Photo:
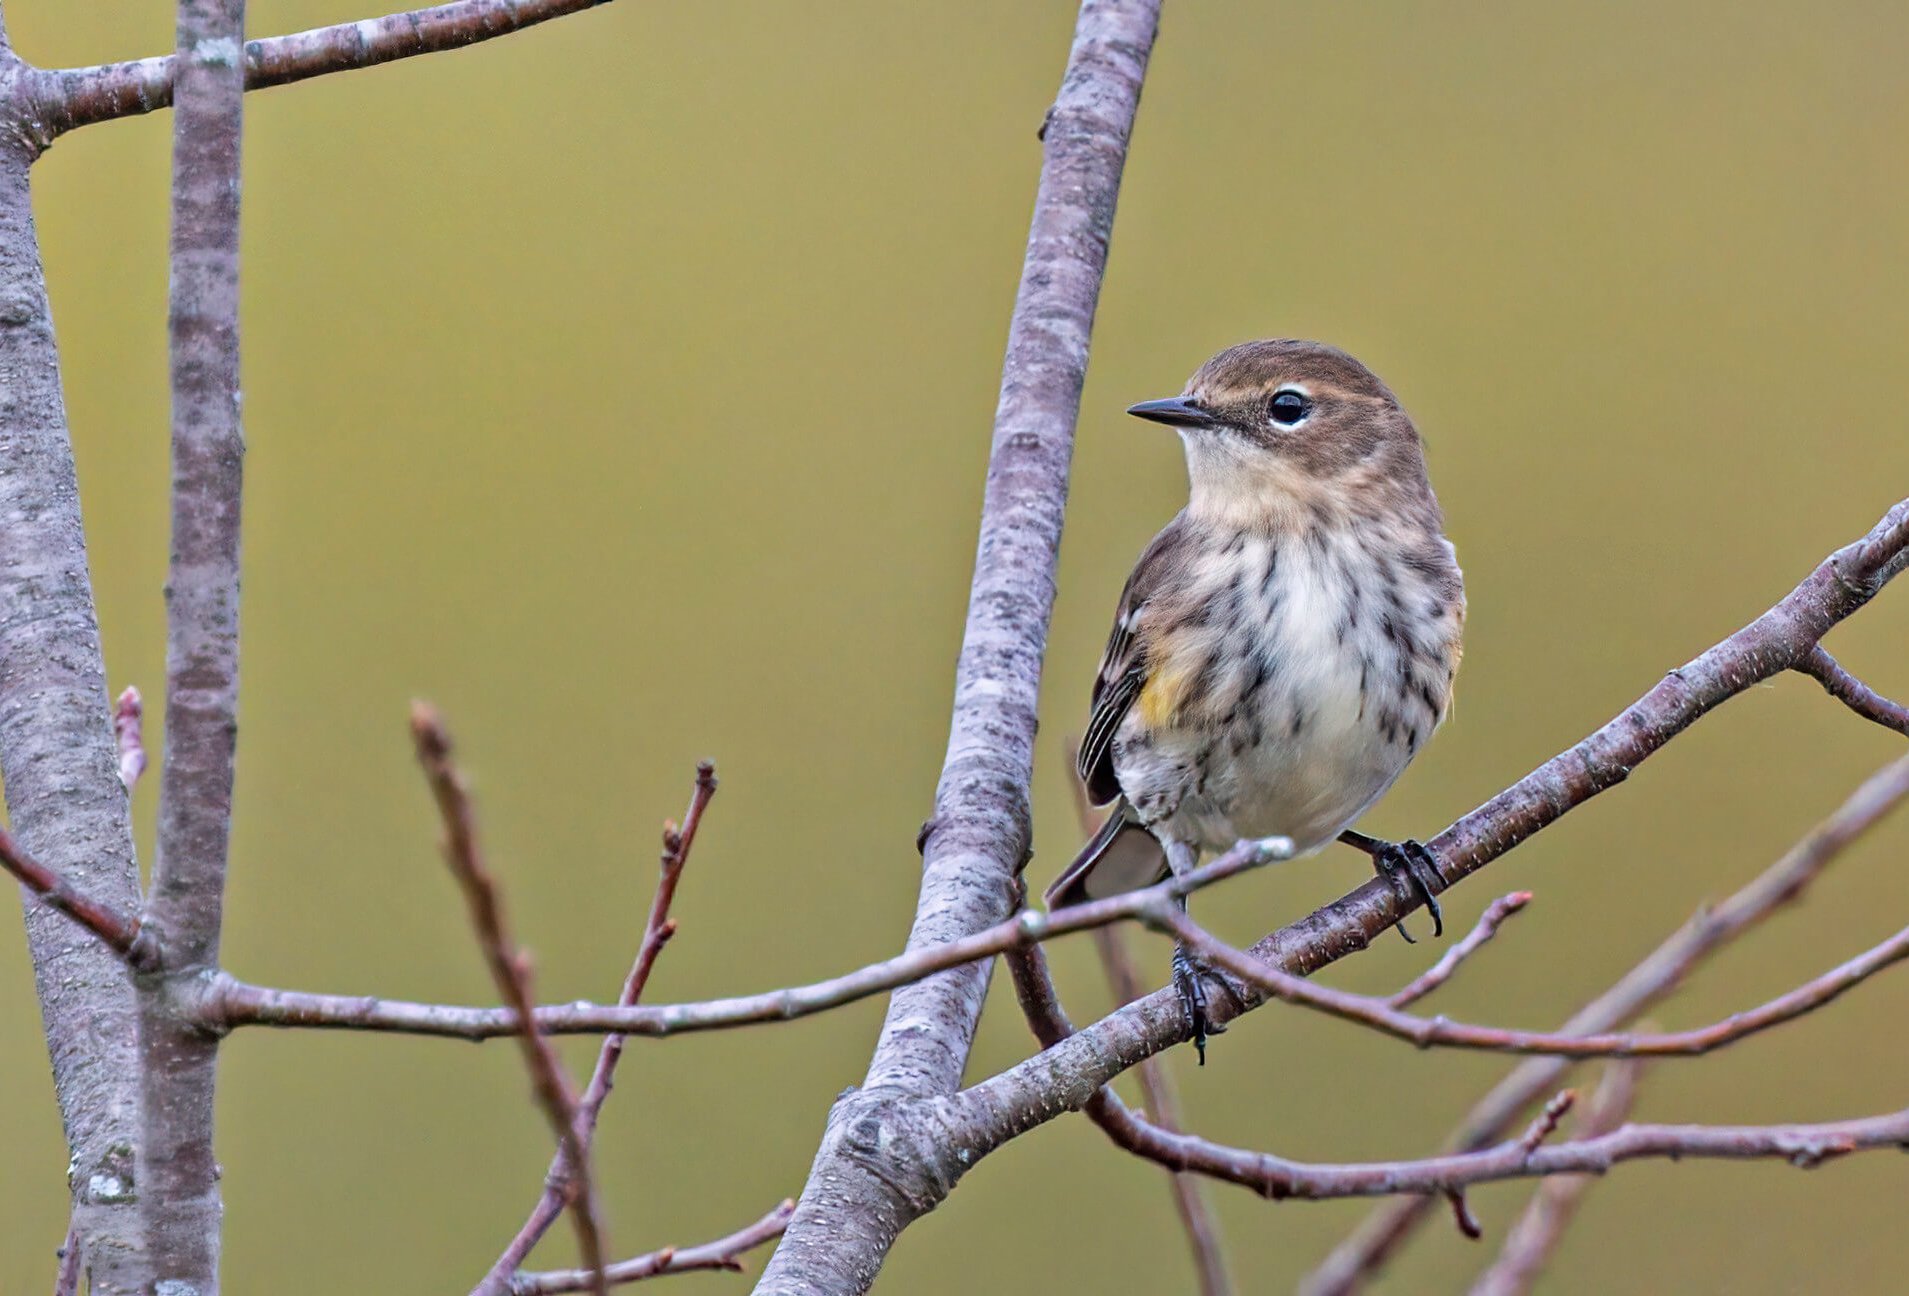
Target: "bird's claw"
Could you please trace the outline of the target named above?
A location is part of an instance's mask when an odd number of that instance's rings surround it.
[[[1443,936],[1442,912],[1436,896],[1445,883],[1429,850],[1418,840],[1407,841],[1383,843],[1372,857],[1376,871],[1382,876],[1404,876],[1409,886],[1422,897],[1434,924],[1433,939]],[[1400,934],[1409,943],[1416,943],[1401,920],[1397,925]]]
[[[1201,980],[1213,974],[1183,946],[1177,944],[1172,960],[1174,986],[1191,1025],[1192,1038],[1201,1066],[1205,1065],[1205,1050],[1208,1037],[1226,1032],[1224,1026],[1213,1022],[1209,1016],[1207,996]]]

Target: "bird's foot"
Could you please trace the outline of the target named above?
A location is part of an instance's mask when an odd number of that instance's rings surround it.
[[[1375,842],[1377,848],[1371,856],[1378,875],[1389,877],[1403,875],[1411,888],[1419,893],[1434,924],[1433,939],[1443,936],[1442,912],[1436,895],[1446,885],[1430,852],[1420,841],[1409,839],[1401,842]],[[1397,925],[1401,935],[1409,943],[1415,943],[1401,920]]]
[[[1203,979],[1213,976],[1212,972],[1183,945],[1176,945],[1172,961],[1174,985],[1191,1024],[1192,1040],[1199,1058],[1199,1065],[1204,1066],[1206,1043],[1209,1036],[1224,1033],[1226,1028],[1210,1019]]]

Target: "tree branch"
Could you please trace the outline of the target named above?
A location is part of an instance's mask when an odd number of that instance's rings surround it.
[[[444,826],[443,855],[464,896],[475,935],[494,982],[517,1021],[531,1020],[533,1001],[529,960],[511,938],[495,880],[485,864],[477,837],[474,811],[462,777],[452,760],[450,738],[437,714],[424,703],[413,703],[411,725],[419,762],[425,773]],[[604,1250],[594,1194],[587,1139],[579,1130],[576,1101],[555,1050],[534,1025],[518,1036],[537,1105],[551,1127],[568,1174],[565,1192],[586,1272],[594,1276],[588,1287],[600,1296],[607,1292]]]
[[[178,9],[179,108],[174,118],[169,328],[172,405],[172,543],[167,585],[167,690],[156,856],[144,919],[164,954],[164,969],[139,981],[143,1139],[139,1146],[141,1215],[159,1289],[217,1292],[222,1208],[213,1143],[217,1039],[199,1029],[177,991],[216,969],[221,931],[237,734],[240,540],[243,440],[240,422],[238,282],[243,0],[181,0]]]
[[[1606,992],[1574,1014],[1562,1029],[1565,1033],[1587,1034],[1609,1030],[1661,1000],[1681,984],[1700,963],[1801,894],[1841,852],[1909,794],[1909,761],[1896,761],[1870,777],[1840,807],[1760,875],[1716,907],[1701,910]],[[1345,1296],[1388,1259],[1426,1216],[1427,1203],[1410,1197],[1387,1203],[1373,1213],[1300,1286],[1306,1296]],[[1571,1063],[1563,1059],[1537,1057],[1517,1067],[1468,1113],[1446,1144],[1447,1152],[1475,1151],[1499,1139],[1527,1107],[1559,1083]]]
[[[633,1007],[640,999],[658,954],[677,930],[670,913],[675,891],[694,842],[703,814],[717,786],[712,762],[700,763],[690,802],[680,827],[665,823],[659,878],[635,961],[622,989],[618,1004]],[[509,1296],[514,1276],[574,1193],[575,1173],[567,1145],[561,1145],[546,1175],[544,1189],[530,1215],[471,1296]],[[613,1033],[604,1038],[592,1075],[577,1106],[573,1124],[577,1143],[588,1149],[592,1144],[598,1116],[612,1088],[615,1073],[622,1056],[625,1036]]]
[[[1218,1225],[1199,1180],[1192,1175],[1170,1170],[1166,1173],[1172,1190],[1175,1207],[1193,1257],[1202,1296],[1228,1296],[1234,1290]],[[1148,1118],[1154,1126],[1174,1133],[1184,1128],[1172,1080],[1158,1058],[1148,1058],[1135,1069]],[[1117,1005],[1123,1006],[1147,993],[1127,952],[1121,932],[1113,927],[1095,929],[1093,937]]]
[[[22,850],[7,830],[0,829],[0,862],[33,896],[87,930],[135,968],[149,968],[157,964],[158,950],[149,933],[143,930],[138,919],[79,891],[52,870]]]
[[[463,0],[416,10],[254,41],[244,47],[244,89],[255,90],[462,47],[605,4],[609,0]],[[175,57],[156,57],[97,66],[37,73],[36,99],[50,138],[76,127],[153,112],[174,102]]]
[[[1432,967],[1384,1001],[1393,1009],[1403,1008],[1425,997],[1444,984],[1470,956],[1495,936],[1502,923],[1511,916],[1523,910],[1534,896],[1528,890],[1507,894],[1492,902],[1481,915],[1468,935],[1449,948]]]
[[[667,1248],[608,1266],[609,1282],[620,1284],[699,1270],[742,1271],[741,1255],[781,1236],[795,1210],[795,1202],[787,1199],[760,1220],[728,1236],[697,1247],[681,1249]],[[510,1296],[539,1296],[587,1290],[586,1275],[583,1270],[560,1270],[516,1275],[509,1289]]]
[[[0,772],[11,826],[21,844],[76,890],[124,915],[138,911],[140,898],[126,788],[120,781],[72,449],[61,388],[59,359],[33,218],[27,168],[38,149],[20,120],[29,68],[0,44],[0,383],[5,393],[5,435],[0,437],[0,668]],[[119,955],[52,906],[29,894],[23,906],[26,935],[70,1162],[74,1217],[93,1291],[103,1296],[144,1296],[152,1273],[138,1235],[135,1149],[139,1140],[135,994]]]
[[[1592,1175],[1561,1175],[1545,1179],[1508,1235],[1496,1261],[1474,1284],[1471,1296],[1520,1296],[1531,1289],[1568,1228],[1584,1195],[1596,1180]],[[1608,1066],[1598,1087],[1579,1119],[1576,1135],[1581,1139],[1605,1136],[1623,1126],[1635,1101],[1641,1063],[1619,1061]]]
[[[947,944],[1007,917],[1011,888],[1029,850],[1032,747],[1075,424],[1121,176],[1158,20],[1159,0],[1084,0],[1060,93],[1046,119],[1040,184],[1007,344],[947,754],[923,845],[923,875],[909,950]],[[764,1294],[865,1291],[899,1230],[938,1201],[947,1189],[922,1160],[908,1165],[907,1139],[868,1150],[859,1141],[899,1113],[893,1102],[952,1094],[960,1083],[989,981],[990,964],[975,964],[895,993],[862,1090],[837,1102],[788,1232],[756,1289]]]
[[[532,1008],[530,1022],[540,1034],[621,1034],[656,1037],[796,1019],[842,1006],[956,968],[1057,937],[1136,918],[1154,904],[1169,901],[1290,854],[1290,843],[1283,839],[1244,843],[1183,878],[1168,880],[1152,888],[1073,907],[1051,915],[1031,910],[945,945],[925,946],[825,981],[743,997],[667,1005],[607,1006],[577,1001]],[[221,974],[206,987],[199,1020],[208,1028],[222,1030],[245,1025],[378,1031],[480,1040],[520,1034],[520,1018],[514,1009],[471,1007],[309,993],[254,986]]]
[[[1909,735],[1909,708],[1879,695],[1841,666],[1819,643],[1799,663],[1796,669],[1816,679],[1831,696],[1864,718],[1902,734]]]
[[[1577,1058],[1698,1056],[1792,1020],[1825,1005],[1874,974],[1909,957],[1909,928],[1799,987],[1760,1006],[1702,1027],[1674,1033],[1619,1033],[1575,1035],[1479,1026],[1439,1017],[1427,1018],[1395,1010],[1386,999],[1351,993],[1307,981],[1266,964],[1218,939],[1174,907],[1160,905],[1147,917],[1148,924],[1171,935],[1214,966],[1284,1002],[1311,1008],[1426,1048],[1445,1047]]]

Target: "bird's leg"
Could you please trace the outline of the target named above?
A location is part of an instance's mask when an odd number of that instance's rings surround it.
[[[1224,1033],[1225,1027],[1210,1021],[1206,994],[1202,981],[1213,973],[1183,944],[1176,944],[1172,962],[1174,985],[1191,1024],[1192,1038],[1201,1066],[1205,1064],[1205,1048],[1208,1036]],[[1197,850],[1183,843],[1166,840],[1163,844],[1170,870],[1177,877],[1184,876],[1198,866]],[[1184,913],[1187,908],[1188,897],[1181,896],[1180,903]]]
[[[1367,854],[1371,859],[1378,874],[1387,878],[1403,874],[1409,885],[1422,896],[1434,924],[1434,940],[1443,935],[1442,912],[1436,896],[1446,885],[1429,850],[1419,841],[1410,839],[1400,842],[1383,841],[1348,829],[1340,834],[1338,840]],[[1415,943],[1401,920],[1396,926],[1407,943]]]

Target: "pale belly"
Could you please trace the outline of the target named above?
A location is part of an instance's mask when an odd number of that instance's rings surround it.
[[[1157,835],[1216,852],[1243,838],[1287,836],[1302,855],[1327,845],[1387,791],[1443,719],[1449,697],[1457,616],[1410,615],[1432,605],[1403,578],[1379,595],[1358,577],[1363,565],[1332,549],[1296,552],[1289,545],[1270,566],[1251,547],[1241,557],[1247,570],[1269,572],[1237,601],[1238,615],[1173,640],[1174,659],[1195,662],[1200,683],[1168,717],[1131,712],[1117,737],[1113,764],[1125,796]],[[1231,585],[1215,596],[1232,598]]]

